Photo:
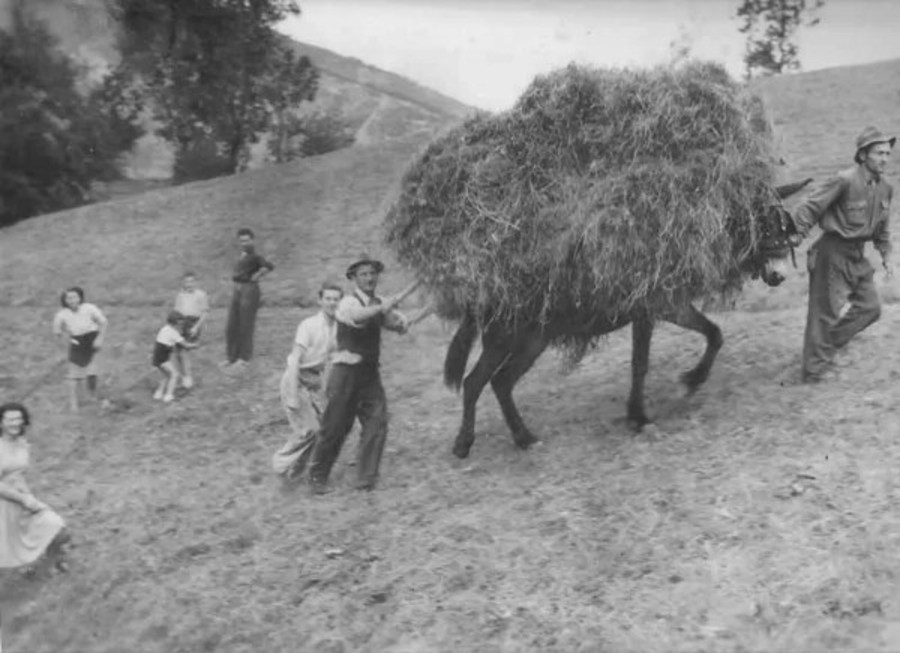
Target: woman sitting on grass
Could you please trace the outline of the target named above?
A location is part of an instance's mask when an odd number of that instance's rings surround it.
[[[65,338],[68,342],[68,376],[70,387],[70,409],[76,413],[79,409],[82,382],[86,381],[88,392],[95,397],[97,390],[97,376],[96,353],[102,346],[108,323],[106,318],[96,305],[85,302],[83,289],[77,286],[66,289],[61,296],[62,309],[56,313],[53,324],[53,331],[55,335]]]
[[[25,437],[30,421],[30,416],[24,405],[17,403],[7,403],[0,406],[0,568],[22,567],[33,563],[46,553],[47,559],[54,561],[57,569],[65,572],[64,545],[69,539],[63,519],[44,503],[33,497],[25,481],[24,473],[29,465],[29,444]]]
[[[179,372],[172,355],[177,347],[188,349],[197,348],[197,343],[187,341],[182,334],[182,327],[183,317],[178,311],[171,311],[167,317],[166,323],[159,331],[157,335],[153,355],[153,364],[163,375],[153,396],[155,400],[170,402],[174,400],[174,395],[179,379]]]

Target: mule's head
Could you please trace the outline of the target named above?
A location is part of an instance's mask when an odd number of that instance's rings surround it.
[[[796,268],[793,239],[798,232],[790,214],[784,206],[782,200],[799,191],[813,180],[809,179],[802,182],[776,187],[771,203],[756,215],[758,239],[756,250],[750,262],[752,278],[760,278],[769,286],[776,287],[784,281],[789,256]]]

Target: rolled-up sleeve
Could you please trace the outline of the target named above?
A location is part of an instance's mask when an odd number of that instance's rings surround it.
[[[806,236],[809,232],[819,221],[825,212],[843,193],[849,182],[841,176],[837,175],[822,183],[810,193],[794,211],[793,219],[801,236]]]
[[[358,299],[351,295],[347,295],[340,300],[335,316],[336,320],[342,323],[352,326],[359,326],[359,323],[364,319],[363,310],[364,308]]]

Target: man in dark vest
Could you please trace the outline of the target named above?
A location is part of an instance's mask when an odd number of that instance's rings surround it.
[[[379,369],[381,330],[386,329],[403,334],[408,330],[408,320],[394,308],[415,289],[416,283],[394,297],[382,299],[374,293],[385,265],[364,255],[347,269],[346,276],[355,282],[356,289],[341,300],[336,311],[337,329],[337,347],[331,358],[331,368],[326,385],[327,402],[322,419],[322,425],[312,452],[310,470],[310,482],[313,493],[321,494],[327,491],[327,479],[355,419],[359,419],[362,428],[357,463],[357,490],[372,490],[375,486],[387,434],[388,420],[386,400]]]
[[[873,276],[874,268],[864,254],[865,242],[872,241],[880,256],[887,277],[893,274],[889,220],[893,187],[882,178],[896,138],[884,135],[873,127],[867,127],[857,138],[854,166],[838,173],[808,195],[793,215],[798,232],[795,245],[818,223],[823,235],[809,248],[807,265],[810,276],[808,316],[804,342],[802,379],[808,383],[820,382],[829,370],[837,350],[846,345],[854,336],[879,319],[881,308]]]

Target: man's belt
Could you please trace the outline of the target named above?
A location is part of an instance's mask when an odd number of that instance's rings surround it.
[[[828,231],[823,233],[823,235],[841,242],[857,245],[862,245],[873,239],[870,237],[852,238],[848,238],[836,232]]]

